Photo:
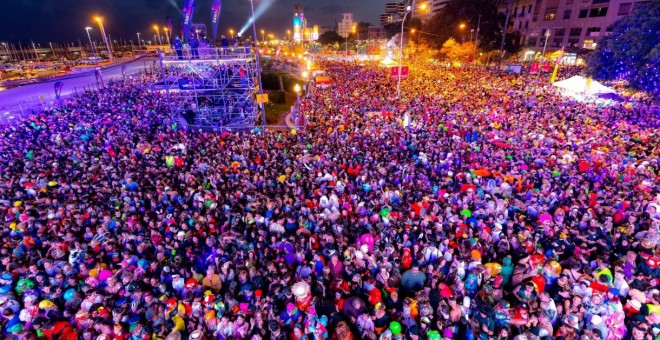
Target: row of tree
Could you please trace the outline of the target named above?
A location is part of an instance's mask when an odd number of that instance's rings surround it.
[[[633,14],[619,19],[612,27],[612,33],[601,37],[597,42],[597,48],[588,58],[588,74],[599,80],[626,80],[632,88],[647,90],[660,98],[660,0],[655,0],[645,3],[635,3]],[[506,23],[506,15],[498,10],[498,5],[502,0],[449,0],[443,9],[424,23],[417,17],[405,21],[404,26],[405,31],[416,30],[415,43],[439,50],[440,54],[452,61],[464,61],[470,55],[474,56],[478,50],[489,51],[500,49]],[[521,37],[518,31],[506,33],[504,48],[510,55],[521,51]],[[324,45],[341,44],[346,40],[335,32],[326,32],[319,37],[319,42]],[[356,34],[350,36],[351,41],[359,35],[361,39],[368,39],[368,23],[360,23]],[[392,37],[401,31],[401,23],[384,26],[388,37]]]

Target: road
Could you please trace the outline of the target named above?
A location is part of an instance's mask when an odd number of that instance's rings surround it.
[[[22,113],[22,109],[42,103],[47,105],[55,100],[54,84],[58,80],[52,80],[18,87],[0,91],[0,124],[10,121]],[[122,77],[122,66],[126,65],[127,71],[127,75],[135,74],[143,71],[145,67],[152,67],[157,58],[151,57],[146,57],[123,64],[114,65],[101,71],[105,82]],[[63,86],[61,96],[67,96],[82,90],[86,87],[95,86],[96,80],[94,70],[90,70],[62,80]]]

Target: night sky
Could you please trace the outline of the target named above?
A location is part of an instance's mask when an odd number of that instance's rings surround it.
[[[24,42],[32,40],[43,43],[74,41],[87,39],[84,27],[93,26],[93,39],[100,39],[99,31],[92,19],[95,14],[103,15],[106,32],[115,40],[119,38],[137,40],[136,32],[141,32],[143,40],[152,39],[154,34],[153,25],[164,26],[166,16],[172,16],[175,33],[181,20],[180,8],[184,0],[0,0],[0,40],[16,43],[20,40]],[[339,19],[342,12],[353,12],[357,20],[378,23],[378,17],[384,10],[385,0],[254,0],[255,11],[262,1],[273,1],[272,5],[263,16],[257,19],[257,30],[264,29],[282,37],[292,20],[292,8],[295,3],[302,3],[309,24],[332,25]],[[247,22],[250,12],[249,0],[224,0],[218,31],[226,34],[229,28],[237,30]],[[195,12],[195,22],[205,23],[210,33],[210,0],[198,0]]]

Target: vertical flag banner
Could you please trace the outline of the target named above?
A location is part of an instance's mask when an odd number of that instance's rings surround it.
[[[551,62],[549,61],[547,61],[542,64],[542,72],[546,73],[549,72],[551,66]]]
[[[593,79],[594,78],[591,77],[587,78],[585,86],[585,91],[583,92],[587,93],[589,90],[591,86]]]
[[[561,50],[557,59],[556,64],[561,64],[562,58],[563,60],[564,52],[563,48],[562,46],[562,50]]]
[[[529,72],[531,74],[537,74],[539,71],[539,62],[533,62],[531,65]]]
[[[195,9],[196,0],[185,0],[184,4],[183,13],[183,38],[185,42],[189,41],[190,30],[193,18],[194,9]]]
[[[63,82],[59,81],[54,83],[54,89],[56,96],[56,98],[59,100],[63,86]]]
[[[213,37],[214,41],[217,40],[217,33],[219,21],[220,11],[221,13],[222,1],[220,0],[212,0],[211,10],[212,12],[212,27]]]
[[[555,82],[558,72],[559,65],[557,63],[554,67],[554,68],[553,72],[551,76],[550,83],[551,83]]]
[[[171,39],[173,38],[172,35],[172,20],[171,16],[167,16],[166,19],[166,26],[168,30],[167,33]]]

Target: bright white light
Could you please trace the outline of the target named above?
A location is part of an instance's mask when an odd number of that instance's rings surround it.
[[[254,16],[255,20],[265,13],[268,8],[273,4],[275,0],[263,0],[257,7],[254,11]],[[250,26],[252,23],[252,19],[251,16],[248,20],[242,27],[239,31],[239,34],[243,34]]]

